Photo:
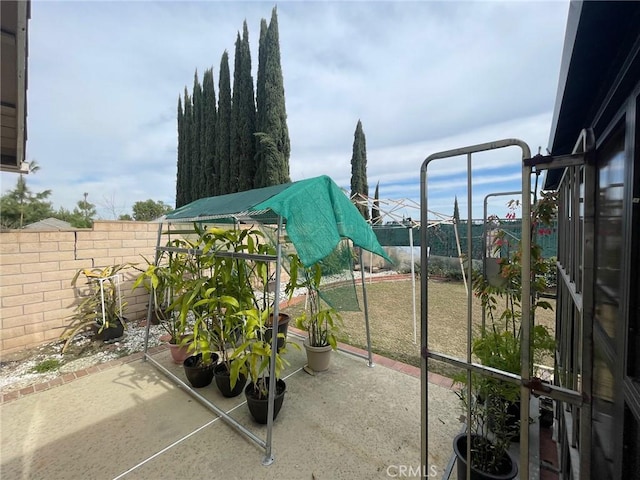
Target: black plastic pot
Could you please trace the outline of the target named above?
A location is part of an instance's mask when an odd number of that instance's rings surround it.
[[[218,359],[218,355],[214,353],[211,354],[211,362],[206,365],[201,365],[202,353],[197,353],[199,354],[191,356],[184,360],[183,365],[186,376],[193,388],[201,388],[207,386],[213,381],[214,369]]]
[[[254,383],[249,383],[245,389],[245,395],[247,400],[247,404],[250,412],[258,424],[266,424],[268,416],[268,398],[257,398],[255,394]],[[283,380],[279,379],[276,384],[276,393],[274,401],[274,408],[273,419],[275,420],[282,406],[286,389],[286,384]],[[267,386],[269,383],[269,378],[267,378]]]
[[[246,376],[241,373],[233,389],[231,387],[230,374],[224,363],[218,363],[214,369],[214,376],[216,384],[223,396],[228,398],[237,396],[242,392],[246,384],[247,379]]]
[[[122,337],[124,333],[124,328],[123,324],[121,320],[114,321],[116,322],[111,322],[109,326],[105,328],[100,331],[100,326],[97,326],[97,330],[95,336],[96,339],[101,340],[107,342]]]
[[[516,463],[508,453],[507,453],[500,463],[500,468],[498,473],[489,473],[480,471],[472,467],[471,470],[471,480],[511,480],[515,478],[518,472],[518,468]],[[466,463],[467,441],[467,434],[463,433],[458,435],[454,438],[453,445],[454,452],[457,458],[457,478],[462,480],[466,479],[467,461]],[[482,437],[472,434],[472,438],[481,439]]]
[[[288,331],[288,325],[290,321],[290,315],[283,313],[279,313],[279,318],[277,330],[278,334],[283,334],[285,338],[279,337],[277,341],[278,352],[286,345],[286,339]],[[265,341],[270,344],[271,343],[273,327],[273,315],[271,314],[268,321],[266,326]]]

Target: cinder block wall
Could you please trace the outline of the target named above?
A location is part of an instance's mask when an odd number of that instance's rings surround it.
[[[95,221],[93,229],[66,231],[42,231],[14,230],[0,232],[0,353],[4,354],[35,346],[58,338],[72,313],[76,300],[76,292],[70,283],[77,269],[99,267],[130,262],[145,266],[142,256],[153,259],[157,236],[157,224],[143,222]],[[145,317],[148,294],[141,288],[132,293],[131,285],[137,273],[134,269],[124,273],[125,281],[121,290],[125,301],[129,303],[125,316],[130,320],[139,320]]]

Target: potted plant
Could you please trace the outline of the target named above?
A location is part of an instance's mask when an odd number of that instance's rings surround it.
[[[171,312],[169,308],[173,294],[172,293],[174,287],[177,283],[176,277],[178,269],[175,268],[177,263],[174,259],[176,255],[172,252],[162,251],[156,263],[151,262],[147,258],[143,256],[143,260],[148,264],[144,270],[135,267],[140,273],[133,283],[132,291],[142,286],[149,292],[150,296],[151,312],[149,320],[154,324],[161,324],[167,321],[171,316]]]
[[[488,381],[474,374],[472,381],[471,397],[465,387],[456,392],[461,402],[461,407],[464,413],[461,417],[461,421],[466,422],[469,414],[470,422],[467,426],[469,433],[465,432],[458,435],[454,438],[453,446],[457,461],[457,477],[465,480],[467,471],[467,443],[471,438],[470,458],[471,480],[510,480],[516,477],[518,471],[517,464],[508,452],[511,441],[516,432],[508,427],[508,414],[501,402],[486,402],[487,396],[498,396],[502,387],[501,382]]]
[[[509,243],[505,230],[500,228],[499,220],[493,218],[494,225],[493,240],[493,251],[497,259],[499,278],[491,278],[475,273],[472,284],[473,292],[480,300],[486,316],[486,324],[473,339],[472,352],[483,365],[516,374],[521,373],[522,319],[521,298],[522,251],[519,243],[514,252],[509,252]],[[469,409],[471,418],[471,452],[472,478],[512,478],[516,475],[504,454],[510,443],[518,440],[520,412],[520,390],[518,385],[494,379],[473,375],[472,380],[472,394],[470,399],[466,388],[461,389],[459,396],[465,409]],[[535,313],[538,308],[549,309],[552,305],[539,295],[546,289],[546,277],[550,264],[542,258],[542,248],[536,242],[537,235],[547,231],[555,215],[555,194],[544,194],[532,209],[532,230],[522,235],[530,235],[531,275],[531,364],[538,363],[547,355],[552,354],[555,347],[555,340],[545,326],[535,324]],[[454,438],[454,449],[459,459],[459,466],[466,461],[467,434]],[[480,477],[476,470],[493,475],[507,475]],[[513,201],[508,204],[512,210],[518,207],[518,202]],[[464,376],[456,379],[464,384],[467,380]],[[515,218],[513,211],[508,214],[509,219]],[[466,475],[466,468],[458,475]]]
[[[337,311],[331,307],[322,308],[319,292],[322,276],[322,268],[319,262],[309,267],[305,267],[295,253],[289,256],[290,262],[290,280],[285,291],[291,296],[295,289],[302,288],[306,289],[307,299],[305,311],[296,319],[296,326],[307,332],[307,338],[304,343],[307,356],[308,368],[316,372],[324,371],[329,368],[331,350],[337,348],[337,334],[342,321],[341,317]]]
[[[236,385],[246,379],[239,375],[232,389],[230,383],[231,361],[234,345],[241,340],[243,318],[236,313],[242,309],[249,309],[257,304],[253,286],[257,272],[262,273],[262,265],[256,261],[253,265],[244,254],[264,253],[259,241],[260,232],[248,229],[242,230],[233,230],[214,227],[202,228],[195,224],[195,230],[198,236],[197,240],[191,243],[189,248],[199,252],[186,267],[188,274],[181,276],[184,280],[179,289],[180,293],[170,307],[177,311],[181,326],[191,321],[191,332],[185,335],[180,343],[190,343],[189,351],[196,354],[200,353],[199,361],[202,366],[209,367],[213,376],[217,367],[216,381],[224,395],[232,396],[237,394],[243,385]],[[214,359],[223,358],[219,368],[215,364]],[[187,359],[187,363],[196,361]]]
[[[147,266],[144,270],[138,269],[140,273],[132,285],[133,290],[142,286],[150,293],[150,298],[152,317],[157,318],[159,325],[167,332],[160,339],[167,342],[174,363],[182,364],[189,355],[188,348],[188,341],[185,341],[185,336],[189,323],[189,318],[180,318],[179,311],[180,301],[176,302],[174,297],[179,297],[192,277],[191,261],[188,255],[163,251],[157,263],[153,263],[145,258]],[[167,246],[190,248],[191,244],[183,240],[173,240]]]
[[[473,340],[472,351],[482,364],[511,373],[519,374],[521,367],[521,336],[522,332],[521,285],[521,265],[522,253],[520,246],[513,252],[509,252],[509,242],[505,230],[500,228],[499,221],[493,217],[495,231],[493,238],[493,250],[499,270],[500,282],[477,273],[474,277],[472,287],[476,296],[480,299],[486,316],[486,325]],[[535,325],[535,314],[537,309],[552,309],[551,304],[541,295],[546,291],[548,272],[551,267],[548,261],[542,257],[542,248],[536,242],[536,237],[548,231],[555,215],[556,198],[554,193],[544,194],[532,209],[532,230],[522,234],[529,234],[531,239],[531,311],[530,316],[532,320],[531,337],[531,364],[540,363],[555,350],[555,339],[544,325]],[[513,404],[510,409],[513,414],[513,422],[516,429],[519,416],[519,389],[517,385],[504,385],[500,390],[502,398]],[[519,206],[517,201],[511,201],[508,205],[512,211]],[[514,218],[516,213],[511,212],[507,217]]]
[[[231,354],[231,386],[234,387],[242,373],[250,379],[245,389],[245,394],[250,412],[258,423],[266,424],[268,420],[268,393],[271,379],[268,375],[270,368],[272,353],[272,343],[265,340],[266,323],[270,312],[269,309],[261,311],[256,308],[238,312],[238,315],[244,319],[243,328],[243,334],[244,342]],[[287,352],[284,346],[275,353],[275,371],[276,389],[273,418],[276,418],[282,406],[286,390],[286,383],[281,378],[282,370],[289,364],[282,356]]]
[[[203,371],[199,375],[206,376],[206,380],[198,381],[201,387],[209,384],[216,375],[216,382],[225,396],[234,396],[238,394],[233,388],[226,389],[222,386],[224,371],[229,378],[230,367],[229,348],[237,340],[235,336],[240,325],[236,313],[240,305],[237,299],[224,293],[218,269],[214,269],[213,277],[201,277],[193,280],[191,288],[187,289],[182,297],[183,305],[181,309],[181,315],[186,315],[188,311],[193,317],[192,332],[186,335],[182,342],[189,344],[189,351],[195,354],[184,361],[185,372],[192,385],[196,386],[190,377],[196,370]],[[219,374],[215,375],[217,363],[222,358],[222,367],[218,369]]]
[[[123,336],[125,325],[124,314],[127,304],[122,301],[120,289],[119,276],[123,270],[129,268],[132,264],[118,264],[101,268],[83,269],[77,270],[70,284],[77,289],[77,283],[81,275],[85,278],[88,290],[88,294],[76,306],[75,312],[71,317],[71,322],[61,336],[65,341],[61,352],[64,353],[71,341],[79,332],[92,328],[96,330],[96,338],[106,341],[110,341]]]

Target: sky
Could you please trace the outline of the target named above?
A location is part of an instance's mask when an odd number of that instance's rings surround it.
[[[371,198],[379,181],[381,199],[417,205],[420,197],[420,170],[425,159],[436,152],[507,138],[517,138],[527,143],[534,154],[548,146],[569,4],[561,0],[528,2],[384,1],[279,2],[277,6],[281,55],[291,147],[290,172],[293,181],[326,174],[342,187],[350,189],[352,145],[357,122],[361,119],[366,138],[368,183]],[[227,49],[233,70],[234,42],[244,20],[248,25],[255,86],[261,18],[269,19],[275,2],[211,1],[58,1],[33,0],[29,25],[27,160],[36,160],[41,170],[27,177],[28,187],[34,192],[50,189],[52,206],[73,209],[85,191],[103,220],[130,212],[134,202],[152,199],[174,206],[177,144],[176,115],[178,97],[186,87],[191,91],[195,74],[213,66],[217,97],[220,57]],[[522,151],[513,147],[472,156],[472,217],[482,218],[483,199],[488,193],[520,191]],[[462,219],[467,217],[466,158],[431,161],[427,168],[430,210],[452,216],[454,197],[458,198]],[[503,216],[510,196],[491,199],[490,212]],[[2,193],[15,187],[16,175],[1,173]],[[419,217],[417,209],[404,209],[402,215]]]

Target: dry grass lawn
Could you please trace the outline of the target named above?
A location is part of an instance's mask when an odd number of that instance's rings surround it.
[[[367,284],[367,290],[372,346],[373,352],[416,366],[420,366],[420,281],[416,282],[417,343],[413,343],[413,313],[410,279],[377,281]],[[466,359],[467,321],[467,297],[463,283],[430,280],[429,285],[429,309],[428,342],[429,348],[434,351]],[[366,336],[363,312],[341,312],[344,324],[340,341],[362,348],[366,348]],[[555,312],[551,310],[539,310],[536,316],[536,323],[544,325],[553,333],[555,322]],[[480,328],[482,312],[480,302],[473,296],[472,310],[474,315],[475,328]],[[303,303],[286,308],[286,312],[295,317],[305,305]],[[434,363],[432,370],[445,374],[453,374],[452,369]],[[362,305],[362,286],[357,287],[360,305]],[[552,299],[551,304],[556,305]]]

